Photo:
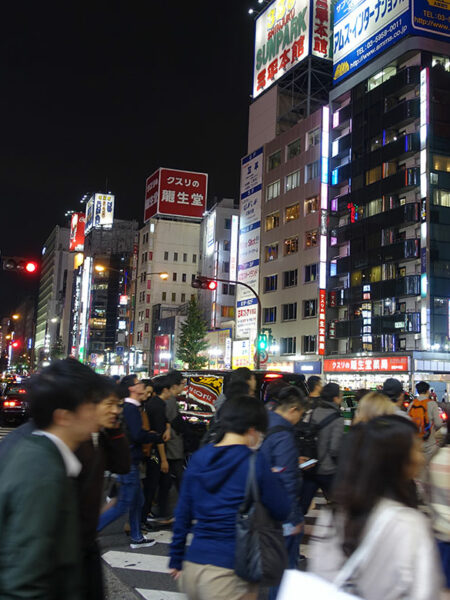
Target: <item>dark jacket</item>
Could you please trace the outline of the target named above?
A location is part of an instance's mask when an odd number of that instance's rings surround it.
[[[280,467],[285,470],[280,471],[278,475],[291,503],[291,511],[288,518],[289,523],[296,525],[304,520],[302,512],[299,503],[299,499],[301,476],[298,460],[298,451],[295,438],[295,427],[280,415],[273,411],[269,411],[268,416],[269,420],[268,429],[268,434],[272,428],[280,426],[285,427],[286,429],[268,436],[262,444],[261,451],[264,455],[270,467]]]
[[[81,444],[76,454],[82,465],[82,470],[77,480],[79,495],[79,506],[81,521],[81,540],[83,549],[87,549],[94,543],[97,536],[97,525],[101,507],[104,477],[105,470],[119,474],[124,474],[129,472],[131,464],[129,444],[127,439],[121,430],[113,429],[103,431],[99,433],[97,446],[95,447],[92,439]]]
[[[79,524],[74,481],[67,476],[63,460],[56,446],[47,437],[31,435],[19,441],[9,454],[7,464],[3,466],[0,481],[0,599],[5,600],[32,599],[41,600],[82,600],[81,586],[81,557],[79,537]]]
[[[320,399],[314,406],[311,416],[312,422],[317,424],[324,420],[328,415],[336,413],[339,417],[319,431],[318,442],[317,446],[319,463],[317,470],[317,474],[335,474],[337,467],[337,460],[339,455],[342,439],[344,432],[344,419],[341,417],[340,408],[335,402]]]
[[[173,531],[173,539],[170,549],[170,568],[181,569],[183,559],[201,564],[209,564],[229,569],[234,569],[235,552],[235,527],[238,510],[244,498],[251,451],[247,446],[241,445],[224,446],[220,447],[208,444],[195,453],[192,457],[185,473],[176,510]],[[256,462],[256,474],[259,487],[261,500],[275,519],[285,522],[290,510],[290,502],[277,476],[272,473],[263,455],[259,452]],[[186,549],[186,536],[191,531],[195,534],[191,543]]]
[[[142,451],[142,445],[149,443],[162,443],[161,436],[153,431],[148,431],[143,429],[141,412],[140,407],[125,401],[123,411],[123,418],[125,425],[131,453],[131,460],[134,465],[137,465],[144,457]]]

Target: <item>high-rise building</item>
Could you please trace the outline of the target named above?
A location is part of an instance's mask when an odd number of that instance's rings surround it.
[[[415,380],[428,379],[440,394],[450,382],[449,325],[450,288],[450,115],[448,108],[450,97],[450,44],[423,37],[408,37],[401,40],[371,61],[366,61],[345,79],[340,69],[334,74],[341,83],[330,92],[330,161],[327,311],[327,356],[323,364],[327,378],[356,387],[373,387],[389,376],[398,377],[409,385]],[[434,6],[430,13],[447,11]],[[345,58],[338,57],[338,66],[345,63]]]
[[[47,239],[43,247],[37,309],[35,342],[34,340],[35,359],[40,366],[49,359],[51,349],[56,345],[61,345],[61,321],[66,290],[69,261],[69,229],[56,226]]]

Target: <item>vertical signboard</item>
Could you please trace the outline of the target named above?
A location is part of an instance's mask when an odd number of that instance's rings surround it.
[[[157,335],[154,339],[154,355],[155,373],[158,374],[167,372],[169,370],[170,360],[170,339],[169,335]]]
[[[114,208],[115,196],[110,194],[105,194],[97,193],[91,197],[86,206],[85,234],[87,235],[93,228],[111,228],[113,223],[114,213]]]
[[[261,225],[261,204],[263,165],[263,148],[260,148],[242,159],[241,168],[241,180],[239,234],[238,269],[238,281],[247,284],[259,294],[260,231]],[[237,289],[236,322],[236,339],[252,339],[256,338],[257,325],[257,300],[250,290],[238,285]]]
[[[145,197],[144,216],[144,222],[145,224],[148,220],[156,215],[158,210],[159,190],[160,169],[159,169],[146,179]]]
[[[237,280],[237,270],[238,250],[239,228],[239,215],[233,215],[231,222],[231,229],[230,252],[230,280]]]
[[[318,355],[325,355],[326,326],[326,290],[320,288],[319,293],[319,315],[318,313],[319,321],[318,349]]]
[[[215,210],[207,217],[206,228],[206,256],[210,256],[214,253],[215,239],[216,217],[216,212]]]
[[[84,248],[85,230],[85,213],[73,213],[71,217],[69,251],[72,252],[83,252]]]

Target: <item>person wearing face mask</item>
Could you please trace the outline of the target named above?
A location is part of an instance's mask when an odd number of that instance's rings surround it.
[[[298,460],[298,450],[295,437],[295,426],[299,421],[308,407],[309,403],[300,390],[293,386],[289,386],[282,389],[274,400],[276,404],[272,410],[268,412],[269,426],[261,450],[273,470],[278,472],[286,494],[289,498],[291,503],[291,511],[283,527],[289,559],[289,569],[296,569],[299,556],[299,550],[304,518],[299,504],[300,482],[300,472]],[[275,599],[278,592],[278,587],[272,587],[269,592],[269,600]]]
[[[267,427],[267,415],[263,404],[256,398],[249,396],[235,396],[227,399],[221,410],[221,436],[214,444],[207,444],[193,455],[185,472],[176,509],[172,543],[170,549],[170,573],[175,580],[180,578],[180,587],[189,600],[201,598],[213,598],[217,600],[227,600],[256,599],[256,587],[237,576],[234,570],[236,545],[236,522],[238,511],[244,499],[252,449],[257,447]],[[291,509],[291,503],[277,475],[272,472],[263,454],[259,452],[256,459],[255,470],[261,501],[275,520],[285,521]],[[188,532],[194,533],[190,546],[185,546]]]

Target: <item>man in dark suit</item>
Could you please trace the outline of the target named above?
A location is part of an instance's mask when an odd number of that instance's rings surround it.
[[[55,362],[31,379],[28,394],[32,418],[37,429],[30,435],[18,441],[0,467],[0,597],[5,600],[26,598],[80,600],[84,597],[81,588],[81,557],[77,500],[74,479],[79,475],[81,464],[73,452],[97,429],[96,407],[103,384],[101,377],[73,358]]]

